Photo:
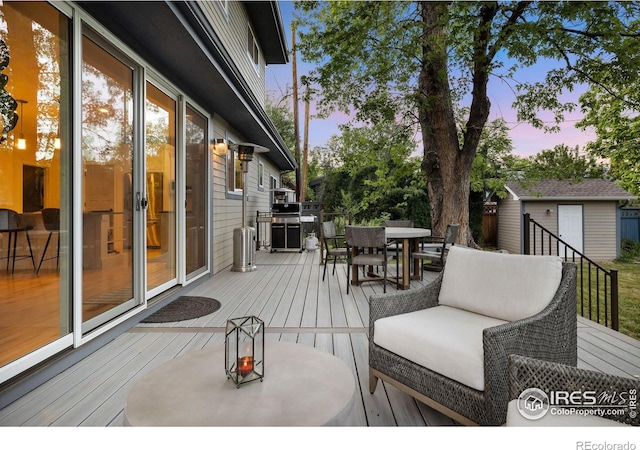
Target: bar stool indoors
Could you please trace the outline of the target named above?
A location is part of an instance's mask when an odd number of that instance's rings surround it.
[[[36,273],[39,273],[42,263],[47,260],[56,259],[56,270],[59,266],[60,235],[60,208],[44,208],[42,211],[42,217],[45,229],[50,232],[49,233]],[[55,257],[52,256],[45,259],[46,254],[53,232],[57,233],[57,248]]]
[[[14,273],[15,267],[15,261],[28,258],[32,260],[34,270],[36,269],[35,265],[35,261],[32,250],[31,243],[28,232],[34,227],[27,225],[23,225],[20,215],[15,211],[8,209],[0,209],[0,233],[7,233],[8,235],[7,256],[0,259],[7,259],[7,272],[9,269],[9,263],[11,260],[12,266],[12,274]],[[18,233],[25,232],[29,250],[29,255],[17,255],[17,248]],[[12,240],[13,242],[13,255],[12,252]]]

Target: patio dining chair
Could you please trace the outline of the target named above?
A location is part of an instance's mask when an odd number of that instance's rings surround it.
[[[337,234],[334,222],[332,221],[322,222],[322,235],[325,251],[323,275],[323,282],[325,279],[329,257],[333,257],[333,269],[332,274],[335,275],[336,262],[339,257],[346,258],[347,256],[347,249],[345,243],[345,236]]]
[[[457,238],[459,228],[459,224],[449,224],[446,229],[444,237],[430,237],[428,243],[422,243],[419,251],[413,252],[412,256],[416,264],[420,262],[422,266],[421,275],[421,279],[423,279],[423,271],[426,267],[430,270],[440,271],[443,269],[447,254],[450,248],[454,245]],[[428,266],[423,265],[425,260],[430,262]]]
[[[387,268],[387,245],[385,227],[353,226],[347,226],[345,229],[345,234],[347,249],[347,259],[348,263],[347,274],[347,295],[349,292],[349,287],[351,282],[350,278],[352,266],[363,266],[364,269],[368,266],[383,266],[383,277],[377,276],[373,277],[358,279],[358,283],[373,281],[383,281],[383,290],[386,294]]]

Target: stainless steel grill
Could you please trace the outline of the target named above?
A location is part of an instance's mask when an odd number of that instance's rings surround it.
[[[296,201],[291,203],[273,203],[272,208],[271,233],[271,252],[282,250],[291,250],[302,251],[302,237],[301,204]]]

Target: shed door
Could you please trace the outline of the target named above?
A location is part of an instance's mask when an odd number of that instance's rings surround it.
[[[583,253],[583,205],[558,205],[558,233],[560,238],[572,247],[581,253]],[[564,256],[564,246],[561,245],[560,250],[560,256]],[[567,256],[571,256],[570,252]]]

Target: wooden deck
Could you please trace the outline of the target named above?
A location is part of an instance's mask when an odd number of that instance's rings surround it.
[[[322,267],[319,263],[319,253],[271,253],[261,250],[257,253],[259,270],[249,273],[238,273],[225,270],[192,290],[189,294],[213,297],[222,303],[221,310],[201,318],[171,324],[140,324],[64,372],[21,398],[0,411],[0,426],[122,426],[124,400],[136,379],[165,362],[187,352],[224,343],[224,327],[228,318],[255,315],[264,320],[267,327],[266,339],[295,342],[334,354],[346,363],[353,372],[359,394],[357,406],[348,424],[355,426],[426,426],[457,425],[452,421],[393,387],[380,382],[374,396],[368,392],[368,357],[367,350],[368,296],[383,289],[381,283],[366,283],[346,293],[346,266],[340,263],[334,277],[329,268],[326,280],[322,282]],[[579,317],[578,342],[579,366],[625,376],[640,376],[640,342]],[[412,288],[419,286],[421,281],[412,281]],[[434,274],[426,273],[425,282]],[[388,293],[396,288],[388,285]]]

